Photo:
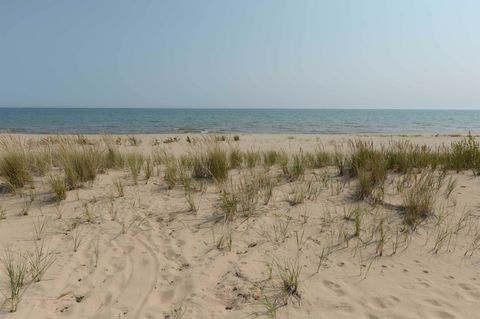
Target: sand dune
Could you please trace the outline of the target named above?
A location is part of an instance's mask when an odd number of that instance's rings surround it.
[[[480,180],[469,171],[449,172],[436,196],[434,216],[411,232],[402,225],[401,195],[396,187],[400,174],[388,174],[383,202],[379,203],[353,199],[356,180],[340,176],[334,167],[308,170],[299,181],[289,181],[279,178],[268,205],[259,201],[248,218],[239,217],[227,225],[219,218],[219,188],[213,181],[205,182],[204,189],[193,194],[198,212],[189,211],[182,184],[168,190],[161,165],[147,182],[142,174],[136,186],[127,170],[110,170],[79,189],[68,191],[66,199],[58,203],[53,201],[45,177],[34,176],[35,196],[27,215],[21,215],[30,190],[0,193],[0,206],[5,209],[6,218],[0,221],[0,245],[22,255],[42,243],[55,255],[55,261],[39,282],[27,283],[16,312],[10,313],[8,299],[0,294],[1,318],[182,318],[267,318],[274,302],[278,318],[479,318],[480,307],[480,246],[471,250],[480,225]],[[218,142],[226,148],[236,146],[243,151],[281,149],[289,153],[314,151],[320,143],[326,150],[347,149],[347,141],[356,137],[349,135],[240,135],[240,141]],[[140,146],[121,145],[122,152],[137,150],[147,154],[157,148],[178,156],[188,153],[192,146],[186,142],[186,135],[178,135],[179,142],[162,143],[169,135],[139,135]],[[401,139],[432,146],[446,144],[458,140],[458,136],[409,135],[405,136],[362,136],[378,145]],[[286,200],[295,185],[313,180],[319,192],[294,206]],[[282,273],[287,270],[299,270],[299,287],[289,295],[281,297]],[[377,252],[380,220],[384,228],[385,242],[381,257]],[[354,237],[355,223],[352,211],[361,210],[360,237]],[[119,197],[112,182],[119,178],[125,183],[124,196]],[[456,179],[456,186],[447,199],[445,188],[449,178]],[[250,170],[243,168],[230,170],[233,180]],[[281,168],[274,166],[267,172],[274,178],[282,175]],[[18,135],[24,139],[40,140],[42,135]],[[6,291],[6,274],[0,274],[0,286]],[[39,224],[46,226],[38,235]],[[201,139],[200,135],[188,135],[192,138]],[[160,145],[151,145],[156,138]],[[285,298],[285,305],[277,302]],[[74,252],[75,241],[80,241]],[[219,244],[222,234],[225,240]]]

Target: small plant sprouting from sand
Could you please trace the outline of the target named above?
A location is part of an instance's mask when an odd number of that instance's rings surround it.
[[[6,219],[6,209],[4,207],[0,206],[0,220]]]
[[[467,256],[472,257],[475,252],[476,251],[480,250],[480,226],[477,224],[474,228],[472,233],[473,233],[472,239],[466,250],[464,254],[464,256]]]
[[[78,228],[73,231],[72,236],[73,251],[75,254],[78,250],[82,242],[83,238],[83,232]]]
[[[329,247],[323,247],[320,256],[318,256],[319,260],[317,266],[316,274],[317,273],[319,273],[320,269],[325,263],[328,259],[328,256],[332,253],[332,249]]]
[[[289,232],[290,220],[288,219],[284,219],[277,217],[273,225],[272,224],[273,234],[273,239],[275,243],[284,243],[288,236],[289,236]]]
[[[63,207],[60,203],[56,203],[54,207],[56,216],[59,220],[63,218],[64,210],[64,205]]]
[[[32,190],[29,194],[24,197],[23,203],[20,214],[22,216],[27,216],[29,213],[31,206],[35,199],[35,195],[33,191]]]
[[[291,189],[286,198],[286,200],[291,206],[295,206],[301,204],[306,200],[307,196],[307,191],[304,184],[302,183],[297,183],[290,185]]]
[[[289,263],[287,262],[280,264],[277,260],[276,264],[277,268],[277,274],[279,278],[280,282],[280,288],[281,296],[283,296],[283,304],[286,305],[289,299],[293,299],[297,301],[301,300],[300,287],[300,279],[301,269],[298,259],[294,262]]]
[[[182,306],[178,307],[177,307],[172,310],[169,315],[166,316],[166,318],[171,319],[182,319],[186,313],[186,308]]]
[[[378,227],[377,226],[378,232],[378,239],[376,249],[376,254],[379,256],[383,256],[384,249],[386,241],[386,235],[384,223],[384,218],[380,219]]]
[[[195,200],[194,190],[195,192],[195,190],[192,184],[193,182],[191,176],[187,174],[183,174],[182,180],[184,191],[185,198],[189,207],[189,210],[193,212],[197,212],[198,210],[198,206]]]
[[[113,198],[110,198],[107,204],[107,211],[110,217],[111,222],[112,221],[115,221],[117,218],[118,213],[115,207],[115,203]]]
[[[39,282],[42,278],[45,272],[53,265],[56,260],[55,253],[51,251],[44,247],[44,243],[43,240],[40,244],[36,243],[33,251],[27,251],[26,258],[31,278],[33,282]]]
[[[448,200],[449,199],[454,191],[457,187],[457,179],[455,178],[450,177],[446,186],[445,192],[445,196]]]
[[[131,230],[135,230],[139,229],[142,225],[148,224],[147,223],[146,217],[142,217],[137,215],[132,218],[128,221],[126,220],[122,220],[119,222],[121,226],[121,234],[125,235]]]
[[[32,238],[36,241],[40,241],[42,238],[46,230],[47,226],[49,222],[49,218],[47,217],[42,217],[40,216],[33,220],[34,238]]]
[[[28,271],[27,263],[25,261],[23,257],[17,256],[16,259],[9,247],[7,248],[4,253],[2,260],[3,267],[7,278],[7,294],[6,292],[7,299],[10,304],[10,312],[16,312],[22,294],[25,287]]]
[[[98,267],[98,263],[100,254],[100,250],[99,243],[98,239],[97,239],[94,244],[93,250],[94,254],[94,265],[96,269]]]
[[[230,252],[232,250],[233,240],[233,231],[231,223],[226,223],[228,224],[224,224],[220,237],[217,239],[215,239],[215,234],[213,233],[213,238],[215,245],[216,248],[220,250],[226,250]],[[213,228],[212,231],[213,232]]]
[[[358,207],[353,211],[354,223],[354,236],[358,238],[360,235],[362,223],[362,210]]]
[[[93,222],[95,218],[94,210],[94,206],[89,204],[88,202],[84,202],[82,205],[82,214],[85,220],[85,222],[89,223],[93,223]]]
[[[117,193],[117,196],[120,197],[124,197],[124,186],[123,182],[121,178],[115,178],[113,182],[114,187]]]
[[[279,306],[276,303],[272,298],[269,298],[265,296],[264,297],[262,300],[262,304],[265,310],[265,314],[268,318],[272,319],[276,319],[277,317],[277,310]]]

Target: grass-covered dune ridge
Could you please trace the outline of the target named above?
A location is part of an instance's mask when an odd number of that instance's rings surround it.
[[[161,316],[167,318],[307,317],[311,316],[348,318],[357,315],[369,318],[407,315],[411,317],[449,315],[463,319],[477,312],[480,276],[476,267],[480,250],[479,176],[480,168],[480,146],[477,136],[467,134],[460,136],[279,136],[243,135],[36,136],[0,135],[0,241],[2,261],[0,311],[8,317],[25,316],[42,305],[41,317],[108,317],[122,315],[133,317]]]

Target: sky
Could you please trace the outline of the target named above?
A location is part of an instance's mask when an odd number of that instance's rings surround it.
[[[480,0],[405,0],[397,1],[375,0],[244,0],[238,1],[180,0],[164,1],[80,0],[0,0],[0,107],[114,107],[329,108],[480,108]]]

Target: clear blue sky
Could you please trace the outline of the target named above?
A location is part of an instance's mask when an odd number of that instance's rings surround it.
[[[56,0],[0,0],[0,106],[161,107],[301,107],[434,108],[480,108],[480,1],[361,0],[292,0],[182,1]]]

